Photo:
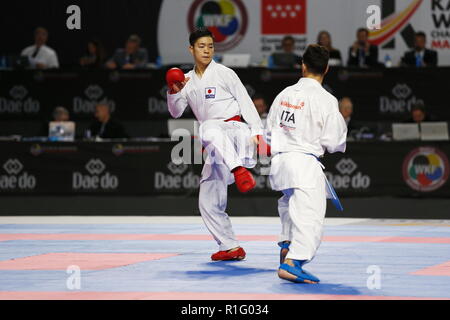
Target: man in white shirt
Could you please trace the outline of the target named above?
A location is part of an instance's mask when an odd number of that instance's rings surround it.
[[[184,81],[173,84],[169,83],[169,90],[167,94],[168,108],[171,115],[175,118],[180,117],[188,105],[189,105],[200,124],[199,137],[208,154],[202,173],[199,195],[199,209],[204,222],[219,246],[219,251],[211,256],[212,260],[241,260],[245,258],[246,253],[239,245],[234,233],[226,210],[228,185],[235,182],[238,189],[242,192],[249,192],[256,184],[251,174],[246,168],[251,168],[255,166],[256,162],[253,157],[255,146],[258,142],[258,136],[262,134],[262,124],[255,107],[244,86],[234,71],[214,61],[214,39],[212,34],[207,28],[200,28],[190,35],[190,45],[189,49],[195,60],[195,68],[187,73]],[[245,119],[246,123],[242,122],[241,116]]]
[[[310,45],[304,53],[302,66],[303,76],[298,83],[283,90],[274,100],[267,119],[266,138],[273,156],[271,165],[270,178],[272,189],[283,192],[283,196],[277,203],[282,225],[282,232],[279,239],[279,244],[282,249],[280,255],[280,267],[278,273],[280,278],[295,282],[310,283],[318,283],[319,279],[302,269],[303,265],[311,261],[320,245],[326,208],[327,186],[322,164],[317,160],[327,152],[345,152],[347,128],[345,121],[339,111],[337,99],[325,90],[322,86],[324,76],[328,70],[329,53],[326,48],[318,45]]]
[[[59,64],[57,55],[55,51],[46,45],[48,38],[48,31],[42,27],[38,27],[35,31],[34,35],[35,37],[35,44],[24,49],[20,55],[29,57],[30,67],[34,69],[42,69],[59,68]]]

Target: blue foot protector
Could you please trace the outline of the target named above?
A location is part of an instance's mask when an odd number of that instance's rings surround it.
[[[292,260],[295,266],[291,266],[287,264],[282,264],[280,265],[280,269],[284,270],[293,275],[297,276],[298,277],[294,280],[291,281],[295,282],[300,283],[306,283],[303,281],[308,280],[314,282],[321,282],[318,278],[313,275],[302,269],[302,266],[305,262],[305,260]]]
[[[289,249],[290,243],[291,242],[284,241],[283,242],[279,242],[278,245],[281,249]]]

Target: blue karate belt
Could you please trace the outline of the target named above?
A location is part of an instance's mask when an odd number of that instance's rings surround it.
[[[328,192],[331,196],[332,198],[330,199],[335,207],[340,211],[343,211],[344,209],[335,190],[332,185],[325,176],[326,186]],[[321,163],[320,159],[316,156],[314,154],[308,153],[306,154],[314,157]]]

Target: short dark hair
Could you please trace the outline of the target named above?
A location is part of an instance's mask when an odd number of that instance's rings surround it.
[[[424,103],[420,101],[419,101],[417,102],[411,106],[411,112],[418,110],[422,111],[424,114],[426,110]]]
[[[138,44],[139,46],[141,43],[141,38],[136,34],[132,34],[132,36],[131,34],[127,40],[129,42],[134,42]]]
[[[361,32],[365,32],[368,36],[369,33],[369,30],[366,28],[360,28],[357,30],[357,34]]]
[[[190,35],[189,38],[189,42],[191,46],[195,46],[194,45],[199,38],[206,37],[211,37],[213,40],[214,42],[214,37],[211,31],[208,29],[204,27],[203,27],[195,29]]]
[[[323,46],[316,44],[310,44],[307,48],[303,55],[303,64],[305,64],[309,72],[314,74],[321,75],[325,74],[328,65],[329,59],[329,53],[328,49]]]
[[[422,37],[426,39],[426,34],[422,31],[417,32],[415,33],[415,37]]]
[[[44,34],[45,32],[48,36],[48,30],[44,27],[41,26],[37,27],[34,31],[35,36],[38,32],[39,31],[44,31]]]
[[[265,101],[266,101],[265,96],[262,94],[258,92],[259,93],[255,93],[252,97],[253,102],[255,100],[261,99]]]
[[[291,42],[295,43],[295,38],[293,36],[287,35],[289,36],[285,36],[282,40],[282,44],[283,43],[287,41],[293,41]]]

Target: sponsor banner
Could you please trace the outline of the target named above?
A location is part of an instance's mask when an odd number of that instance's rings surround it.
[[[40,73],[44,78],[36,78],[34,72],[0,72],[0,76],[4,85],[0,86],[0,120],[10,120],[36,119],[47,121],[51,118],[52,111],[57,106],[62,105],[69,109],[72,120],[92,121],[95,105],[100,102],[105,102],[110,105],[116,118],[122,121],[138,121],[170,119],[166,99],[165,69],[130,73],[124,72],[104,72],[74,73],[72,78],[67,77],[64,72],[53,71],[50,78],[48,73]],[[423,102],[430,113],[438,119],[450,119],[450,110],[446,104],[441,102],[448,100],[447,82],[441,80],[450,77],[450,68],[430,69],[419,70],[415,69],[353,70],[345,68],[333,68],[325,78],[324,87],[337,97],[350,96],[354,101],[354,120],[368,121],[389,120],[402,120],[409,114],[411,106],[418,102]],[[284,88],[297,82],[299,78],[298,71],[271,70],[264,68],[235,69],[250,94],[263,93],[269,105]],[[205,99],[215,99],[216,87],[209,87],[204,91]],[[182,117],[193,117],[191,109],[187,108]],[[31,99],[28,105],[35,107],[24,107],[26,99]],[[164,133],[155,133],[156,137]],[[10,104],[12,98],[14,103]]]
[[[3,115],[7,117],[12,117],[16,116],[25,117],[34,117],[40,114],[41,110],[41,104],[39,100],[35,98],[34,94],[29,92],[26,85],[20,84],[14,84],[12,81],[9,85],[5,86],[5,91],[2,90],[2,96],[0,96],[0,115]]]
[[[19,120],[30,119],[36,119],[48,121],[51,117],[54,109],[58,106],[64,106],[69,110],[71,118],[75,120],[92,120],[94,115],[95,107],[98,103],[108,103],[115,117],[122,120],[149,120],[166,119],[170,117],[167,107],[166,97],[167,87],[165,80],[165,70],[148,70],[139,72],[116,72],[100,71],[67,73],[63,71],[41,72],[0,72],[0,76],[2,83],[0,87],[0,120],[15,119]],[[184,115],[193,116],[189,108]]]
[[[73,172],[72,177],[72,189],[75,191],[112,191],[116,190],[119,186],[119,180],[118,176],[111,173],[112,172],[107,171],[106,166],[102,160],[93,158],[88,161],[85,166],[84,171],[77,171]]]
[[[381,9],[381,28],[370,33],[370,41],[379,46],[380,52],[379,60],[382,64],[388,55],[394,66],[398,65],[404,53],[413,47],[414,32],[423,31],[427,36],[427,45],[438,52],[440,66],[450,65],[450,0],[341,0],[337,1],[321,0],[254,0],[250,1],[236,0],[164,0],[161,7],[158,29],[158,41],[159,51],[167,63],[184,63],[192,61],[187,49],[189,32],[196,27],[208,27],[215,35],[217,43],[216,49],[218,56],[227,53],[252,53],[252,63],[257,65],[263,63],[272,52],[279,49],[281,40],[284,35],[291,34],[296,40],[296,53],[302,54],[307,44],[315,43],[319,32],[325,29],[331,33],[334,47],[340,50],[346,65],[349,47],[355,42],[357,28],[366,27],[368,18],[367,9],[370,5],[378,5]]]
[[[19,159],[15,158],[10,158],[3,162],[2,169],[2,173],[0,176],[0,191],[5,192],[32,192],[37,186],[37,181],[36,176],[28,172],[27,168],[23,164]]]
[[[114,143],[41,143],[39,149],[44,151],[36,155],[36,144],[24,143],[0,142],[0,194],[61,195],[94,194],[115,195],[142,195],[151,196],[164,195],[197,196],[201,176],[202,166],[182,163],[172,161],[171,154],[178,142]],[[449,166],[450,145],[446,143],[348,143],[347,153],[326,155],[323,161],[327,178],[340,197],[365,197],[378,196],[401,197],[450,197]],[[256,181],[256,188],[249,194],[240,194],[234,185],[229,186],[230,196],[245,197],[264,196],[278,198],[280,194],[271,190],[268,173],[270,168],[269,159],[265,158],[252,171]]]
[[[328,180],[333,186],[335,190],[359,192],[363,193],[370,189],[371,183],[371,178],[369,175],[365,174],[359,170],[358,165],[352,158],[342,157],[336,164],[332,169],[336,169],[333,171],[325,171]]]

